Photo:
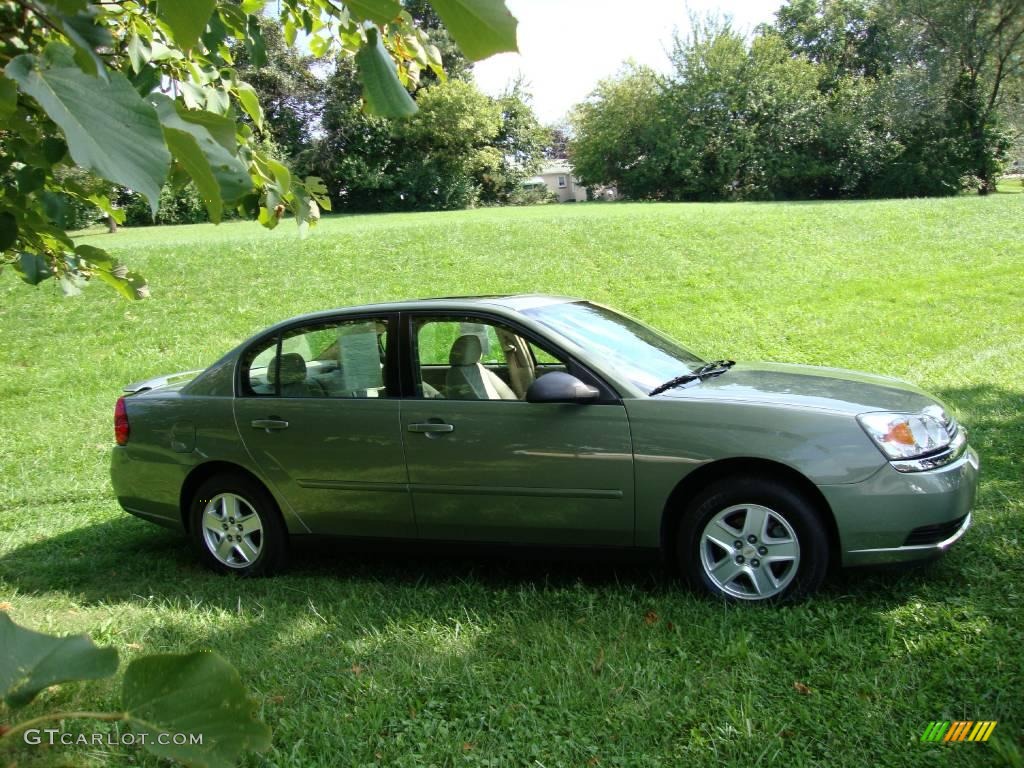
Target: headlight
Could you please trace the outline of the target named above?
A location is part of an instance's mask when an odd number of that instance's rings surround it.
[[[888,458],[895,460],[913,459],[943,450],[951,444],[951,438],[946,429],[941,409],[929,408],[927,412],[917,414],[878,412],[861,414],[857,418],[862,427]]]

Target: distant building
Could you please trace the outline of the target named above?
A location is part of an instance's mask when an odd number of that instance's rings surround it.
[[[566,160],[553,160],[546,163],[541,169],[539,174],[523,182],[523,186],[527,188],[537,188],[544,186],[558,197],[558,202],[579,201],[584,201],[588,200],[587,191],[572,174],[572,168]]]

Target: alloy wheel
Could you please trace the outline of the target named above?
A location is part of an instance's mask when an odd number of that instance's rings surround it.
[[[707,577],[718,590],[727,595],[744,600],[765,600],[779,595],[790,585],[797,573],[800,562],[800,547],[798,538],[792,526],[780,513],[768,507],[756,504],[740,504],[730,506],[713,515],[704,527],[699,540],[701,564]]]
[[[264,538],[262,521],[251,504],[243,497],[233,493],[220,493],[207,502],[202,513],[203,539],[207,548],[217,561],[229,567],[239,569],[250,567],[259,557],[263,547]]]

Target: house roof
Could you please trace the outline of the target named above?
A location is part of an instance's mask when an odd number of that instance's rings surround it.
[[[572,170],[571,166],[567,160],[556,160],[543,165],[540,171],[540,175],[561,174],[571,174]]]

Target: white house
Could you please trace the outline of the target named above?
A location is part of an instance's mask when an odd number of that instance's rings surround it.
[[[587,201],[587,191],[572,174],[572,169],[567,160],[553,160],[545,164],[538,175],[526,180],[522,185],[527,188],[544,186],[558,197],[558,202],[577,201]]]

